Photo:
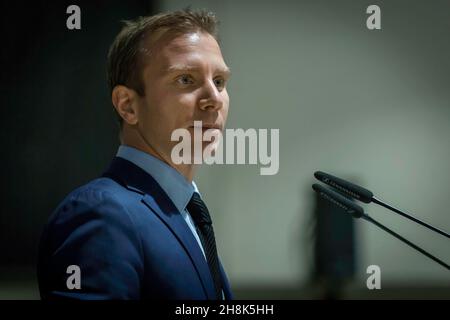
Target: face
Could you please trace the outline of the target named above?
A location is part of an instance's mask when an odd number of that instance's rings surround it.
[[[227,117],[229,105],[229,98],[226,87],[230,74],[222,56],[220,48],[215,38],[206,33],[197,32],[180,36],[170,39],[158,39],[151,47],[149,56],[143,59],[148,59],[144,72],[145,96],[139,98],[138,127],[141,134],[145,140],[158,155],[167,161],[170,157],[172,149],[180,141],[171,141],[171,135],[174,130],[181,128],[188,129],[193,138],[194,126],[194,121],[202,121],[204,131],[211,128],[223,131]],[[202,144],[203,148],[207,147],[207,143]]]

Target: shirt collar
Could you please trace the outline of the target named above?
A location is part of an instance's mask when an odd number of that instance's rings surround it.
[[[194,181],[191,183],[181,174],[175,169],[164,162],[149,154],[132,147],[121,144],[116,155],[117,156],[129,161],[139,167],[152,176],[166,193],[180,212],[184,211],[194,192],[200,193]]]

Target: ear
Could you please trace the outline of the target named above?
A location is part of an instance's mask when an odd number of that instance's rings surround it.
[[[122,85],[117,85],[112,92],[112,102],[117,112],[121,117],[124,121],[130,125],[134,125],[138,123],[137,93],[134,90]]]

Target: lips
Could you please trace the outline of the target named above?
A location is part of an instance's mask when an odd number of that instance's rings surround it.
[[[189,126],[192,128],[200,128],[204,130],[212,129],[216,129],[221,130],[221,126],[217,124],[208,124],[202,123],[202,125],[200,126]]]
[[[204,128],[209,129],[219,129],[220,131],[221,127],[220,125],[212,124],[206,124],[201,126]]]

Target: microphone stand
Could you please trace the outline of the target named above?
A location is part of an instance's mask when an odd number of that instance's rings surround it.
[[[385,226],[375,220],[368,215],[366,214],[362,214],[361,218],[372,223],[395,237],[408,245],[439,264],[444,267],[448,270],[450,270],[450,266],[441,260],[411,242]]]
[[[372,202],[373,202],[394,212],[421,225],[442,235],[448,238],[450,238],[450,234],[429,224],[414,217],[400,210],[389,205],[374,197],[372,197]]]

